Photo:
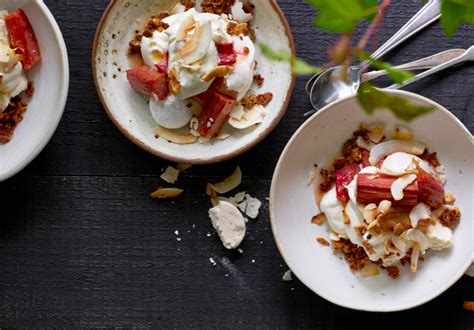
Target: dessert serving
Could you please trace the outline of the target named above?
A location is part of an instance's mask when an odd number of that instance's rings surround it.
[[[34,31],[25,13],[20,8],[16,11],[9,14],[6,10],[0,11],[0,143],[8,143],[12,139],[14,131],[18,124],[23,119],[22,115],[27,109],[27,105],[23,97],[24,96],[28,98],[32,97],[34,89],[33,82],[28,80],[27,73],[41,58],[40,48],[36,39]]]
[[[169,12],[161,12],[151,17],[144,31],[138,31],[135,37],[130,43],[129,54],[141,57],[142,63],[127,70],[127,78],[131,88],[136,92],[148,98],[149,109],[157,125],[155,132],[156,136],[177,144],[205,143],[215,139],[225,140],[236,130],[241,131],[261,124],[266,115],[265,105],[271,101],[273,96],[271,92],[254,93],[250,91],[253,85],[260,86],[264,78],[257,74],[255,35],[251,25],[254,6],[249,1],[234,0],[236,1],[203,1],[198,5],[190,1],[181,1]]]
[[[324,169],[319,172],[324,179],[318,185],[320,213],[312,219],[313,223],[321,225],[327,221],[330,229],[329,236],[336,254],[340,252],[349,264],[352,271],[361,271],[363,277],[379,275],[379,268],[386,269],[390,277],[396,278],[400,275],[398,265],[410,265],[411,272],[416,272],[427,250],[438,251],[448,249],[453,245],[453,231],[461,217],[460,209],[455,206],[455,197],[444,189],[446,179],[444,168],[437,158],[436,153],[430,153],[424,143],[414,140],[413,134],[409,129],[398,127],[390,134],[381,124],[368,127],[362,125],[342,147],[342,155],[336,158],[329,170]],[[325,245],[330,245],[324,238],[318,237],[317,241]]]

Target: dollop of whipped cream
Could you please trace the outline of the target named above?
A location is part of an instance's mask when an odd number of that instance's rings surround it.
[[[20,61],[20,59],[12,48],[10,48],[8,34],[5,24],[4,18],[8,13],[5,11],[1,11],[0,14],[0,112],[3,112],[8,106],[12,98],[17,96],[28,88],[28,81],[24,73],[23,67]]]
[[[184,12],[179,12],[161,20],[169,26],[162,31],[155,31],[151,37],[143,37],[141,43],[141,55],[146,65],[152,67],[163,61],[168,53],[168,74],[172,80],[178,82],[179,87],[171,91],[177,99],[187,99],[207,91],[214,79],[206,80],[202,78],[219,65],[219,57],[216,44],[225,43],[234,43],[234,48],[237,54],[237,62],[233,66],[232,72],[226,76],[226,83],[229,90],[236,92],[238,102],[242,99],[251,87],[255,65],[255,47],[252,41],[247,36],[232,36],[227,33],[227,26],[231,21],[227,15],[217,15],[209,13],[199,13],[193,8]]]

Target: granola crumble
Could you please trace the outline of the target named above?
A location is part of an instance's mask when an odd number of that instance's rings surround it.
[[[23,114],[27,109],[27,104],[19,97],[14,97],[11,101],[8,107],[1,113],[0,111],[0,143],[6,143],[11,141],[14,131],[17,125],[21,122],[23,118]]]
[[[254,94],[246,96],[241,102],[243,106],[247,109],[251,109],[254,105],[260,105],[264,106],[269,103],[272,99],[273,98],[273,94],[268,92],[267,93],[256,95]]]

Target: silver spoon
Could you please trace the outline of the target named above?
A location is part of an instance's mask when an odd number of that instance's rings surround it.
[[[474,61],[474,46],[472,46],[464,52],[464,54],[444,63],[425,71],[406,81],[402,84],[393,84],[385,89],[399,89],[413,83],[418,81],[433,74],[443,70],[462,63],[469,61]]]
[[[341,66],[334,67],[326,70],[315,80],[310,93],[310,98],[314,109],[318,110],[330,103],[347,96],[354,95],[357,91],[360,85],[361,77],[362,72],[366,70],[370,63],[366,61],[356,66],[352,66],[348,68],[347,76],[347,80],[343,81],[339,79],[340,75]],[[391,38],[374,53],[371,57],[376,59],[381,57],[396,46],[435,21],[440,17],[440,0],[430,0],[414,17]]]

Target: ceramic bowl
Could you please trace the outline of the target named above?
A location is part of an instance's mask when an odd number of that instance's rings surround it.
[[[179,145],[155,137],[154,129],[157,125],[149,112],[147,100],[133,91],[128,84],[125,71],[133,65],[127,55],[128,44],[137,30],[142,30],[147,21],[152,14],[168,9],[176,1],[164,0],[112,0],[104,14],[98,27],[94,43],[93,56],[93,72],[98,93],[104,107],[112,121],[127,138],[142,148],[155,155],[172,161],[197,164],[215,163],[232,158],[248,150],[265,138],[278,123],[286,110],[295,81],[288,63],[267,61],[257,50],[258,71],[265,79],[263,86],[255,90],[260,92],[273,92],[274,98],[266,107],[267,115],[263,123],[256,128],[243,131],[234,131],[228,139],[205,144]],[[253,1],[256,8],[252,27],[256,29],[257,40],[263,41],[276,49],[281,49],[294,54],[294,43],[289,26],[281,10],[274,0],[268,1]]]
[[[50,140],[58,125],[63,113],[67,97],[69,82],[69,71],[67,51],[61,32],[54,18],[42,0],[20,0],[16,1],[0,0],[0,8],[14,11],[19,8],[23,9],[28,17],[35,31],[42,54],[42,60],[28,71],[28,79],[34,81],[35,92],[28,104],[28,110],[23,116],[23,121],[18,125],[10,142],[6,144],[0,145],[0,181],[4,181],[19,172],[31,162],[43,149]]]
[[[281,254],[292,271],[306,286],[325,299],[341,306],[358,310],[384,312],[408,309],[430,301],[454,284],[464,273],[471,263],[473,256],[473,212],[474,152],[472,136],[459,120],[439,104],[418,95],[401,91],[389,91],[394,94],[420,104],[434,107],[434,111],[409,123],[401,122],[387,110],[379,110],[372,116],[367,115],[359,106],[355,97],[347,98],[326,107],[311,117],[293,136],[282,153],[273,177],[270,196],[270,214],[273,233]],[[441,162],[445,166],[448,181],[445,189],[456,196],[456,203],[462,211],[462,219],[454,231],[454,244],[452,248],[441,252],[427,253],[425,261],[420,264],[417,274],[412,274],[407,267],[400,267],[401,273],[398,279],[391,279],[383,271],[379,276],[368,278],[352,273],[345,261],[334,255],[331,248],[316,243],[315,237],[325,237],[329,242],[328,227],[311,224],[311,218],[320,212],[315,202],[314,185],[308,185],[309,170],[316,164],[322,167],[328,165],[344,143],[358,127],[361,122],[369,123],[376,122],[384,123],[389,130],[396,124],[406,125],[412,129],[416,139],[427,144],[430,151],[436,151]]]

